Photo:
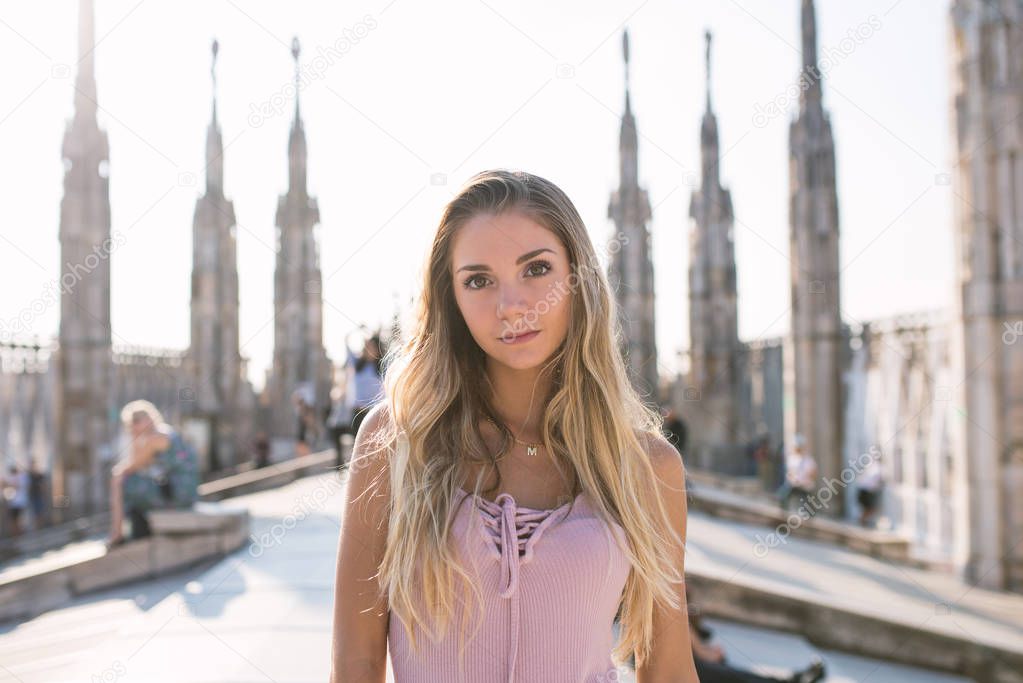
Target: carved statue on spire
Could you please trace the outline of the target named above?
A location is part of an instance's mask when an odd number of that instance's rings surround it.
[[[626,91],[628,91],[629,85],[629,49],[628,30],[626,29],[623,33],[623,54],[625,66],[625,79]]]
[[[216,84],[216,75],[215,71],[216,63],[219,47],[218,41],[215,38],[212,43],[211,50],[212,54],[211,67],[211,76],[213,81],[214,87]]]
[[[299,95],[300,69],[299,65],[300,45],[297,35],[292,38],[291,51],[293,56],[295,72],[295,118],[294,127],[301,127],[299,100]]]
[[[710,30],[705,30],[705,53],[706,75],[706,104],[708,113],[712,109],[711,104],[711,46],[712,36]]]

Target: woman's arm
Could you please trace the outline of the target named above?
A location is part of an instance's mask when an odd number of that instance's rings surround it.
[[[386,504],[390,489],[387,457],[385,452],[372,453],[380,447],[371,444],[373,435],[386,426],[389,419],[386,403],[379,403],[367,414],[356,436],[345,492],[335,583],[330,683],[384,683],[386,672],[388,609],[385,598],[377,598],[377,573],[384,554],[388,521],[386,517]]]
[[[653,620],[653,641],[649,658],[637,670],[637,683],[698,683],[693,654],[684,583],[676,586],[680,607],[676,609],[667,608],[655,602]],[[684,465],[677,450],[662,436],[656,435],[653,439],[650,449],[650,456],[658,482],[658,492],[670,516],[673,529],[682,541],[673,547],[674,561],[680,575],[684,576],[684,567],[687,515],[687,507]]]

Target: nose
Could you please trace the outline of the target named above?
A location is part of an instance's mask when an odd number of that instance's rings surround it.
[[[516,285],[507,285],[502,287],[498,300],[497,313],[498,318],[505,322],[512,323],[517,321],[528,312],[529,304],[524,295],[523,289]]]

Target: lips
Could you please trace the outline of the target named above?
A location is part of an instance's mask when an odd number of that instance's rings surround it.
[[[526,342],[534,338],[539,334],[540,330],[532,330],[513,336],[506,335],[499,338],[504,344],[517,344]]]

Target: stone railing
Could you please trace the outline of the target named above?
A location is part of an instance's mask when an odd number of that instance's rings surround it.
[[[820,515],[804,518],[796,513],[783,510],[764,493],[755,491],[756,481],[735,483],[731,486],[716,486],[717,475],[688,470],[687,474],[688,490],[687,502],[689,509],[701,511],[719,518],[773,528],[784,527],[786,535],[833,543],[868,555],[911,566],[945,569],[912,555],[910,540],[896,533],[859,527]]]

